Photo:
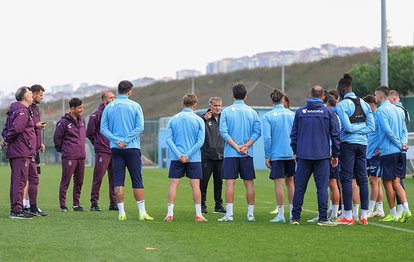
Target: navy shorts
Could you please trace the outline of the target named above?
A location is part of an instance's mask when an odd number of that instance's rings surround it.
[[[338,165],[335,167],[330,166],[330,172],[329,179],[339,179],[339,165]]]
[[[122,149],[112,148],[111,151],[112,162],[114,171],[114,187],[124,186],[125,180],[125,168],[127,168],[130,174],[131,179],[132,183],[132,188],[136,189],[137,188],[144,188],[142,178],[142,172],[141,153],[140,149],[133,148],[129,149]]]
[[[396,175],[402,180],[403,179],[405,179],[406,175],[406,167],[407,159],[407,155],[406,153],[402,153],[402,157],[401,161],[403,162],[400,162],[397,164],[401,166],[399,170],[402,171]]]
[[[396,153],[387,155],[380,157],[380,162],[381,176],[383,180],[393,180],[402,173],[403,166],[402,153]]]
[[[381,177],[380,164],[380,157],[378,156],[373,156],[371,159],[367,159],[367,172],[368,176],[379,177],[379,178]]]
[[[251,180],[255,179],[255,173],[253,161],[253,158],[249,156],[250,157],[232,157],[224,158],[222,168],[222,179],[237,179],[240,173],[240,177],[244,180]]]
[[[202,166],[201,162],[194,162],[182,163],[181,161],[175,160],[170,163],[169,173],[168,177],[171,178],[177,179],[181,178],[185,176],[189,178],[190,179],[202,179]]]
[[[294,160],[273,160],[275,161],[271,161],[271,171],[269,177],[269,179],[273,179],[271,180],[283,178],[290,177],[294,176],[295,174],[296,165]]]

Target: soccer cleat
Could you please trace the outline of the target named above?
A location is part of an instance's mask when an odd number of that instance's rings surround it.
[[[173,222],[173,216],[169,216],[167,215],[164,219],[164,221],[169,222]]]
[[[317,216],[313,218],[306,221],[306,222],[311,223],[317,223],[319,220],[319,216]]]
[[[412,216],[412,214],[410,210],[409,211],[403,212],[401,217],[399,218],[399,222],[407,222]]]
[[[225,216],[223,217],[219,219],[218,218],[218,222],[233,222],[233,216],[227,217],[229,216]]]
[[[201,213],[203,214],[207,214],[208,213],[207,208],[206,206],[201,206]]]
[[[275,223],[285,223],[286,221],[284,217],[282,217],[276,216],[276,217],[270,220],[270,222]]]
[[[195,218],[195,222],[207,222],[208,221],[205,217],[201,216],[196,216]]]
[[[125,212],[124,214],[120,214],[118,215],[118,219],[119,221],[123,221],[127,220],[127,217]]]
[[[11,219],[32,219],[33,217],[34,216],[30,214],[22,211],[18,213],[11,213],[10,216]]]
[[[278,214],[278,208],[276,208],[276,209],[270,212],[270,214]]]
[[[91,205],[90,211],[101,211],[100,207],[97,205]]]
[[[48,216],[48,213],[44,212],[39,209],[36,210],[32,211],[30,211],[30,214],[33,216],[41,217],[44,216]]]
[[[355,222],[354,219],[351,219],[349,220],[344,217],[343,218],[339,220],[337,224],[340,225],[354,225]]]
[[[338,217],[330,217],[329,220],[335,223],[339,222],[338,221]]]
[[[147,221],[152,221],[155,219],[152,217],[147,213],[143,215],[139,215],[139,216],[138,220],[142,221],[146,220]]]
[[[73,206],[73,211],[81,212],[86,211],[82,208],[84,207],[78,206]]]
[[[117,205],[115,204],[110,204],[109,209],[111,211],[118,211],[119,210]]]
[[[327,217],[330,217],[332,214],[333,213],[333,209],[328,209],[327,212]]]
[[[322,226],[332,227],[333,226],[337,226],[337,223],[333,222],[329,220],[325,220],[327,221],[319,221],[318,220],[317,225]]]
[[[252,215],[248,215],[247,218],[248,222],[255,222],[255,217]]]
[[[373,212],[373,214],[374,216],[380,218],[384,218],[385,216],[384,212],[382,211],[377,211],[379,210]]]
[[[220,206],[216,206],[213,213],[217,213],[215,214],[219,213],[226,214],[226,210],[224,209],[222,205],[218,205]]]
[[[370,212],[367,214],[367,218],[371,218],[375,217],[375,216],[374,212]]]
[[[290,223],[292,225],[300,225],[300,224],[299,220],[291,220]]]
[[[367,218],[362,218],[359,222],[360,225],[368,225],[368,223]]]
[[[384,217],[385,218],[379,220],[379,221],[384,222],[397,222],[398,220],[398,218],[393,216],[390,214],[388,214],[388,215]]]
[[[60,208],[60,212],[68,212],[68,208],[65,206],[61,206]]]

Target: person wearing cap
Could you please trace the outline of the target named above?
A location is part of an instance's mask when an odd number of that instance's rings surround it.
[[[66,193],[73,174],[73,211],[84,211],[83,207],[80,204],[80,198],[84,177],[86,151],[85,153],[86,131],[85,123],[82,115],[84,110],[82,102],[79,98],[72,98],[69,102],[70,112],[66,113],[57,123],[53,139],[56,150],[62,154],[62,176],[59,189],[59,194],[60,212],[67,212],[68,210],[66,203]]]
[[[36,152],[36,136],[32,113],[29,108],[33,101],[32,93],[29,87],[21,87],[16,91],[15,96],[17,101],[12,103],[9,108],[5,125],[2,134],[4,141],[3,143],[7,149],[6,156],[9,160],[11,168],[10,199],[11,209],[10,218],[15,219],[30,219],[34,216],[27,212],[23,212],[23,194],[24,188],[27,182],[30,168],[36,168],[35,158]]]

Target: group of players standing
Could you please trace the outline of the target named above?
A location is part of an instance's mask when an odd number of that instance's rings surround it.
[[[329,94],[320,86],[313,87],[307,105],[293,112],[287,108],[288,99],[279,89],[274,90],[270,95],[274,108],[264,115],[261,123],[256,111],[244,103],[247,96],[246,88],[240,84],[233,86],[233,104],[223,110],[221,98],[215,97],[210,98],[208,112],[199,116],[193,113],[197,106],[197,98],[193,93],[183,96],[183,109],[169,120],[167,128],[167,144],[171,150],[171,161],[168,176],[170,180],[166,221],[174,221],[174,204],[181,177],[187,176],[190,180],[196,212],[195,221],[205,223],[207,185],[212,172],[214,176],[215,213],[226,213],[218,222],[233,222],[234,189],[237,178],[243,179],[246,190],[247,218],[249,222],[255,221],[254,212],[255,196],[254,185],[253,144],[263,134],[266,166],[271,170],[269,178],[274,180],[277,204],[276,217],[270,222],[285,223],[283,183],[287,185],[290,208],[290,224],[299,224],[303,201],[309,179],[312,174],[316,183],[319,215],[314,221],[323,226],[333,226],[338,224],[353,225],[357,216],[359,200],[361,204],[360,224],[367,225],[369,217],[378,216],[383,217],[381,185],[378,178],[382,178],[391,213],[381,220],[406,222],[411,216],[402,180],[405,175],[405,157],[408,135],[405,119],[405,111],[401,105],[394,106],[388,99],[390,92],[386,86],[376,88],[375,96],[368,96],[363,100],[352,93],[352,77],[346,73],[338,82],[337,91]],[[59,190],[60,211],[67,212],[66,194],[72,175],[74,179],[73,200],[73,211],[84,211],[79,202],[84,177],[86,137],[95,147],[95,163],[91,196],[91,211],[102,211],[98,205],[99,191],[104,174],[108,170],[110,203],[109,210],[119,210],[118,220],[127,220],[124,204],[125,167],[129,171],[140,220],[154,220],[145,210],[140,144],[140,135],[144,129],[144,118],[140,105],[128,98],[132,93],[132,84],[128,81],[121,81],[118,86],[118,95],[116,99],[112,92],[105,92],[102,96],[102,103],[90,117],[87,127],[82,117],[83,109],[82,101],[76,97],[69,101],[70,111],[58,121],[53,138],[56,150],[62,154],[62,177]],[[10,107],[4,130],[2,145],[6,147],[12,171],[10,188],[11,218],[29,218],[48,215],[37,207],[36,201],[38,181],[39,150],[45,150],[41,140],[41,130],[45,128],[45,123],[40,121],[39,111],[36,104],[40,103],[44,91],[43,87],[36,85],[31,88],[23,87],[16,91],[16,101]],[[26,202],[23,198],[25,185],[28,185],[30,208],[25,212]],[[225,210],[221,198],[222,178],[226,182]],[[343,204],[342,217],[338,219],[340,198]],[[367,170],[372,188],[369,202]],[[328,217],[328,188],[330,188],[331,206]],[[396,211],[395,198],[401,210]]]

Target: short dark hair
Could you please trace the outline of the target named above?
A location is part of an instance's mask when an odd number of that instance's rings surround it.
[[[270,95],[271,100],[272,98],[273,103],[280,103],[284,96],[283,92],[282,91],[278,89],[274,89],[272,93]]]
[[[311,92],[311,96],[314,98],[322,98],[324,95],[324,88],[320,86],[314,86],[313,88],[312,86]]]
[[[375,96],[373,95],[368,95],[364,97],[363,100],[369,104],[376,103],[375,98]]]
[[[37,84],[33,85],[30,87],[30,88],[32,92],[32,93],[36,93],[41,92],[39,91],[45,92],[45,90],[41,85]]]
[[[185,107],[189,107],[192,106],[197,103],[198,99],[196,95],[194,94],[186,94],[183,98],[183,104]]]
[[[129,92],[133,88],[133,84],[129,81],[128,80],[125,80],[121,81],[118,85],[118,93],[121,94],[125,94]]]
[[[243,84],[238,84],[234,86],[232,92],[233,90],[233,97],[238,100],[242,100],[245,99],[247,92],[246,88],[245,87]]]
[[[21,87],[16,91],[15,96],[16,100],[20,102],[21,101],[22,101],[28,91],[32,91],[30,89],[30,87],[24,86],[22,87]]]
[[[326,104],[328,104],[333,107],[336,107],[337,103],[337,101],[334,97],[330,95],[328,99],[327,100]]]
[[[352,90],[352,82],[353,78],[352,77],[349,73],[345,73],[343,77],[338,81],[337,88],[338,93],[339,97],[343,98],[345,94],[351,92]]]
[[[72,98],[69,102],[69,106],[70,108],[77,107],[82,105],[82,100],[78,98]]]
[[[337,100],[339,99],[339,95],[337,91],[338,90],[332,90],[328,91],[328,94]]]
[[[389,89],[388,87],[383,85],[384,86],[380,86],[375,89],[375,91],[379,91],[383,92],[386,97],[390,96],[389,95]]]

